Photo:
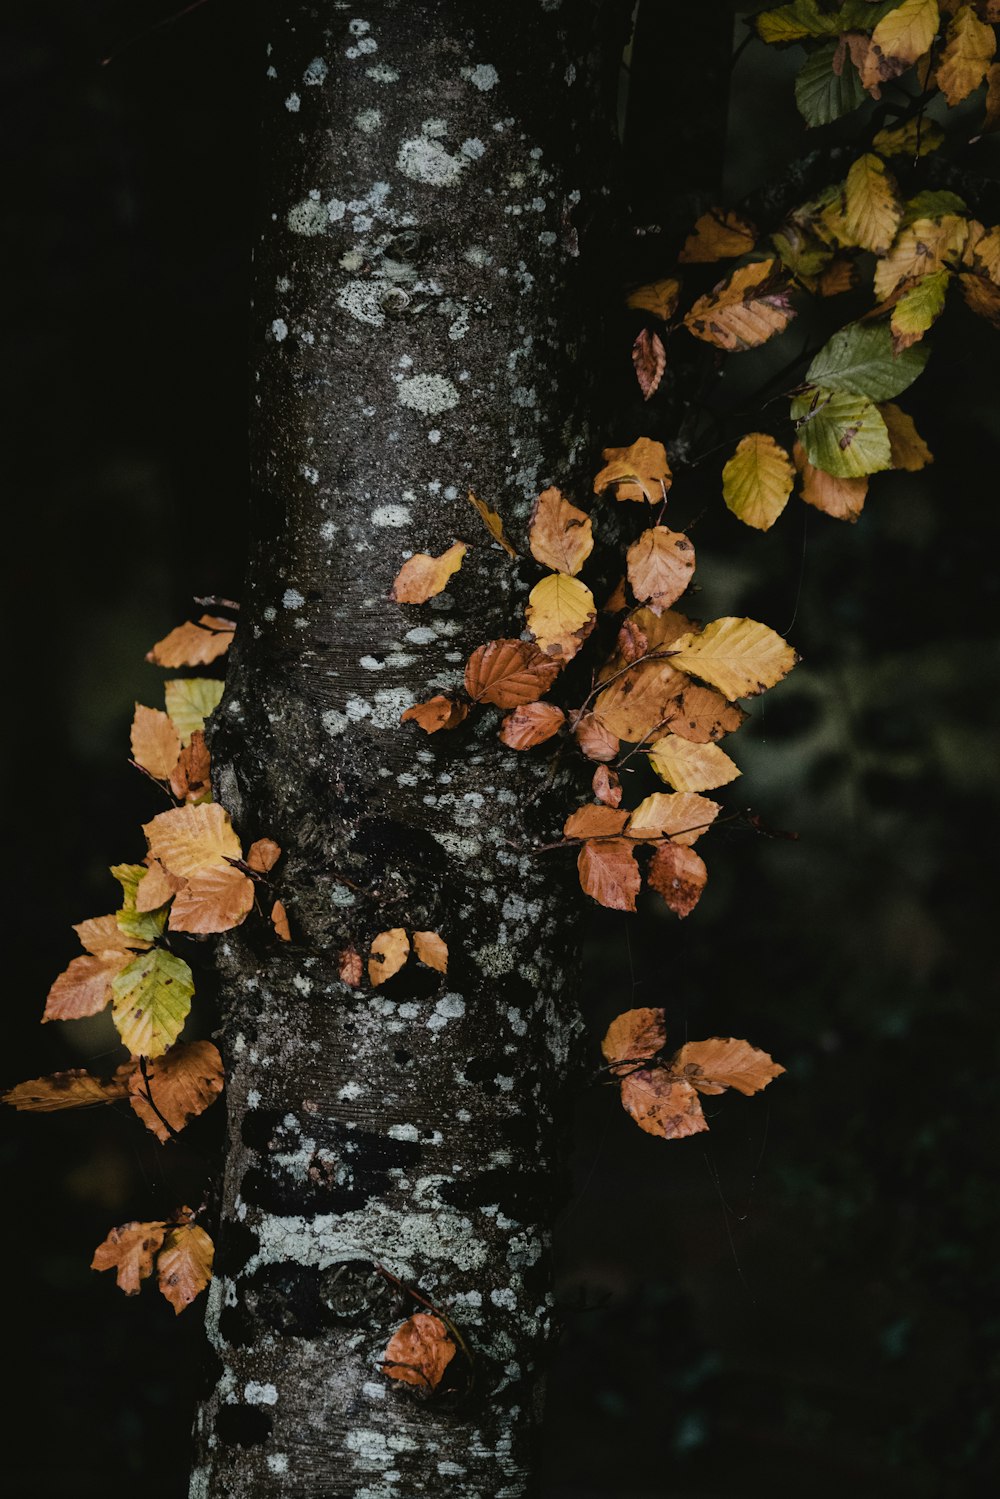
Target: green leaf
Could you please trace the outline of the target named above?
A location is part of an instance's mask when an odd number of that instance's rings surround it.
[[[873,402],[849,391],[818,388],[807,390],[792,399],[791,415],[798,428],[797,434],[811,465],[839,478],[855,478],[892,467],[889,437],[885,422]]]
[[[186,963],[161,947],[140,955],[112,980],[112,1013],[120,1037],[133,1056],[158,1057],[177,1040],[189,1012],[195,984],[190,969]]]
[[[918,339],[933,323],[943,310],[951,275],[949,271],[943,269],[923,277],[904,292],[893,309],[890,324],[891,332],[897,342],[909,343]]]
[[[124,901],[122,908],[115,913],[118,928],[129,937],[148,943],[154,942],[164,931],[169,907],[165,905],[150,912],[136,912],[136,900],[138,885],[148,872],[146,865],[121,865],[112,867],[111,873],[122,886]]]
[[[224,689],[224,681],[211,678],[175,678],[165,682],[165,700],[167,713],[177,730],[182,746],[186,746],[195,732],[204,728],[207,719],[220,702]]]
[[[924,190],[905,202],[901,226],[906,227],[922,218],[937,219],[947,215],[963,216],[967,211],[967,205],[959,195],[948,190]]]
[[[868,0],[849,0],[837,10],[823,9],[817,0],[792,0],[792,2],[759,13],[751,18],[760,39],[773,45],[811,37],[836,36],[847,30],[870,30],[884,14],[895,7],[899,0],[884,0],[878,4],[873,4]]]
[[[844,57],[840,75],[833,71],[833,60],[839,44],[835,41],[824,44],[811,54],[797,76],[795,83],[795,96],[800,112],[810,127],[828,124],[857,108],[867,97],[856,68],[849,57]]]
[[[928,348],[913,347],[895,356],[889,329],[883,325],[870,326],[854,323],[840,329],[816,355],[805,377],[809,384],[865,396],[874,401],[888,401],[909,387],[922,371],[929,355]]]

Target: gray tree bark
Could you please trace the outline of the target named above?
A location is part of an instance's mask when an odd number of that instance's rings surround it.
[[[566,811],[568,783],[544,751],[517,756],[497,742],[497,710],[480,711],[456,731],[427,736],[399,716],[410,703],[458,686],[467,655],[488,638],[520,634],[523,596],[539,574],[494,546],[465,498],[470,486],[499,509],[518,538],[539,490],[556,480],[583,499],[590,468],[581,240],[599,216],[609,142],[605,0],[374,0],[366,6],[267,0],[261,232],[255,271],[251,568],[214,748],[218,793],[245,840],[269,834],[287,851],[276,888],[291,912],[293,942],[230,933],[221,947],[229,1117],[219,1256],[207,1320],[219,1377],[197,1417],[192,1499],[260,1499],[274,1495],[367,1499],[460,1493],[466,1499],[519,1499],[530,1492],[542,1363],[554,1323],[548,1257],[561,1106],[577,1033],[574,962],[582,903],[572,870],[524,851]],[[475,1365],[454,1359],[450,1389],[430,1398],[385,1377],[379,1363],[393,1330],[416,1308],[380,1270],[446,1311],[467,1338]],[[411,962],[384,987],[352,990],[339,980],[337,952],[393,926],[440,931],[452,951],[447,978]],[[446,594],[419,608],[389,602],[391,580],[411,551],[439,551],[460,536],[471,549]]]

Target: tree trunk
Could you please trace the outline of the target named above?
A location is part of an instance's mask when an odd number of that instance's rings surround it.
[[[501,511],[517,539],[540,489],[557,480],[583,498],[592,459],[579,328],[587,301],[579,251],[607,178],[606,5],[602,0],[380,0],[363,8],[269,0],[260,241],[255,265],[252,557],[241,625],[214,742],[218,792],[245,840],[269,834],[286,850],[275,889],[291,913],[292,943],[230,933],[221,949],[230,1126],[217,1271],[207,1323],[220,1363],[216,1388],[198,1413],[192,1499],[252,1499],[272,1495],[400,1499],[432,1493],[510,1499],[530,1493],[542,1362],[554,1319],[547,1257],[561,1106],[577,1028],[573,963],[582,904],[571,867],[524,851],[567,805],[567,782],[544,751],[518,756],[497,742],[497,710],[480,710],[456,731],[427,736],[399,715],[410,703],[459,685],[467,655],[486,639],[520,634],[523,596],[539,574],[495,547],[465,498],[470,486]],[[473,1356],[454,1358],[450,1390],[432,1397],[385,1377],[379,1363],[393,1330],[418,1307],[380,1269],[455,1319]],[[348,988],[338,977],[338,952],[393,927],[441,932],[452,954],[446,978],[411,961],[383,987]],[[411,551],[439,551],[459,536],[471,550],[446,594],[419,608],[389,602],[391,580]]]

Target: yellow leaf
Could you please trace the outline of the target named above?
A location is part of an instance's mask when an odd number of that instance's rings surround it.
[[[224,690],[224,682],[211,678],[175,678],[164,683],[166,709],[178,732],[182,746],[186,746],[195,732],[204,729],[206,720],[219,704]]]
[[[1000,225],[988,231],[977,220],[969,221],[969,232],[962,260],[963,268],[983,274],[1000,285]]]
[[[604,449],[605,466],[595,477],[593,488],[597,495],[612,485],[616,485],[616,500],[646,502],[657,505],[664,500],[673,480],[664,446],[659,442],[646,438],[639,438],[628,447]]]
[[[888,250],[898,229],[902,213],[894,179],[878,156],[869,153],[859,158],[851,167],[846,180],[844,217],[847,231],[853,243],[862,248],[880,253]]]
[[[702,215],[696,222],[693,230],[686,240],[677,258],[681,263],[711,263],[723,259],[740,257],[754,248],[757,230],[751,222],[733,211],[712,209]]]
[[[378,986],[384,983],[398,972],[406,962],[410,952],[410,943],[404,928],[394,928],[377,935],[371,945],[368,967],[369,977],[373,985]]]
[[[157,1287],[178,1314],[190,1305],[211,1280],[214,1251],[213,1241],[205,1231],[195,1224],[182,1224],[169,1229],[157,1259]]]
[[[669,734],[651,744],[648,756],[649,761],[656,774],[679,792],[697,792],[713,789],[729,783],[742,773],[726,753],[715,743],[700,744]]]
[[[684,318],[684,324],[693,335],[727,351],[738,351],[758,346],[784,330],[794,315],[788,299],[787,287],[773,276],[779,263],[774,259],[767,259],[738,268],[727,280],[717,285],[711,293],[698,299]]]
[[[944,131],[938,123],[922,116],[893,127],[887,127],[877,132],[872,141],[874,150],[886,157],[901,156],[914,160],[940,148],[944,140]]]
[[[187,964],[162,948],[156,948],[138,956],[112,980],[113,1018],[123,1043],[134,1056],[156,1057],[162,1055],[176,1040],[189,1013],[194,987],[191,971]]]
[[[228,812],[217,803],[180,807],[160,814],[143,826],[151,855],[172,873],[187,878],[210,866],[223,864],[230,858],[240,859],[242,855],[240,843],[231,825]]]
[[[456,542],[438,557],[419,552],[406,560],[397,575],[390,591],[390,598],[399,603],[421,604],[443,592],[453,574],[460,568],[467,549],[464,542]]]
[[[670,703],[681,693],[690,679],[674,668],[672,660],[643,660],[615,679],[597,698],[593,709],[596,720],[607,733],[631,743],[639,743],[665,723]]]
[[[843,478],[832,475],[811,465],[801,444],[797,441],[792,452],[801,480],[801,496],[805,502],[836,519],[856,521],[862,510],[866,499],[869,481],[867,476]]]
[[[992,27],[980,21],[971,5],[962,5],[949,24],[946,44],[937,68],[936,80],[949,105],[954,106],[964,99],[983,82],[996,50],[996,36]]]
[[[880,300],[887,298],[900,286],[951,265],[961,256],[968,234],[967,220],[953,215],[944,215],[938,219],[919,219],[901,231],[889,253],[876,264],[874,280],[875,295]]]
[[[911,416],[893,403],[884,403],[879,408],[889,434],[892,467],[910,472],[916,472],[933,462],[933,455],[917,431]]]
[[[671,793],[654,793],[646,797],[630,815],[627,827],[629,837],[652,839],[667,837],[674,843],[690,847],[712,824],[721,810],[720,804],[691,792]]]
[[[862,71],[862,84],[869,89],[881,82],[897,76],[924,55],[930,47],[938,30],[939,16],[937,0],[904,0],[901,4],[887,14],[875,27]]]
[[[680,289],[680,282],[673,278],[666,278],[653,283],[640,286],[628,296],[626,305],[636,310],[647,311],[665,321],[671,317],[676,308]]]
[[[578,573],[593,549],[592,521],[588,515],[565,499],[558,488],[549,487],[536,500],[530,522],[529,543],[532,556],[544,566],[565,574],[574,575]]]
[[[636,598],[648,602],[656,615],[677,600],[688,587],[695,569],[695,553],[693,545],[686,536],[662,526],[656,526],[645,530],[627,550],[628,579]]]
[[[180,741],[177,729],[168,715],[161,711],[148,708],[136,703],[130,738],[133,761],[155,778],[161,780],[168,779],[175,767],[181,751]]]
[[[550,573],[531,590],[526,609],[526,622],[539,647],[546,655],[567,661],[575,655],[596,623],[596,610],[590,589],[578,579],[559,573]]]
[[[755,695],[773,686],[791,671],[797,660],[795,652],[777,633],[761,623],[746,618],[724,617],[711,622],[700,634],[681,637],[673,646],[672,664],[678,669],[689,672],[716,687],[729,699]],[[703,789],[699,787],[678,787],[677,789]]]
[[[506,536],[501,518],[497,512],[489,507],[486,503],[469,490],[467,496],[469,501],[482,519],[490,534],[513,559],[519,555]]]
[[[734,454],[723,468],[723,494],[726,505],[745,524],[760,530],[768,530],[785,508],[793,486],[793,469],[787,453],[770,435],[752,432],[740,440]]]
[[[920,340],[943,310],[951,273],[945,269],[925,276],[904,291],[893,308],[890,320],[894,353],[898,353]]]

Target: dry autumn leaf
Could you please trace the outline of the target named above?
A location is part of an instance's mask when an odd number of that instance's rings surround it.
[[[655,849],[647,870],[647,883],[662,897],[669,908],[680,918],[685,918],[692,911],[699,900],[707,882],[707,869],[702,859],[692,848],[679,843],[668,842],[661,844]]]
[[[39,1112],[51,1112],[103,1104],[127,1097],[127,1068],[119,1070],[111,1079],[103,1081],[82,1069],[73,1069],[26,1081],[0,1095],[0,1101],[20,1111]]]
[[[125,937],[114,914],[101,917],[89,919],[72,927],[84,948],[89,954],[98,955],[111,951],[121,952],[125,945]],[[141,949],[149,946],[149,942],[140,939],[128,938],[128,948]]]
[[[378,934],[374,939],[371,945],[368,967],[369,978],[373,985],[379,986],[395,975],[406,964],[410,951],[410,943],[404,928],[394,928]]]
[[[867,494],[869,481],[867,475],[851,478],[839,478],[815,467],[809,462],[801,443],[796,442],[793,449],[793,458],[800,477],[802,499],[815,508],[835,518],[855,522],[862,511]]]
[[[557,572],[573,575],[578,573],[593,549],[592,521],[589,516],[566,500],[558,488],[549,487],[536,500],[530,521],[529,542],[531,553],[539,563]]]
[[[739,351],[759,346],[785,329],[794,315],[788,297],[787,287],[778,274],[779,266],[776,260],[768,259],[740,267],[708,294],[698,299],[684,318],[684,324],[693,335],[727,351]]]
[[[456,1351],[456,1346],[444,1322],[432,1313],[418,1312],[407,1319],[391,1338],[385,1350],[382,1362],[383,1372],[390,1378],[431,1391],[439,1386],[446,1370]]]
[[[637,336],[632,347],[632,361],[638,383],[644,399],[648,400],[654,395],[660,384],[666,367],[666,353],[664,345],[658,334],[644,328]]]
[[[158,780],[168,780],[176,765],[181,751],[180,739],[174,724],[165,712],[148,708],[136,703],[130,736],[132,757],[136,764]]]
[[[582,889],[598,903],[609,908],[630,911],[635,911],[635,899],[641,886],[641,876],[635,857],[633,844],[625,838],[609,838],[584,842],[578,856],[578,872]],[[614,809],[602,808],[607,812]]]
[[[163,1243],[167,1227],[165,1222],[145,1222],[131,1221],[111,1230],[107,1238],[96,1248],[90,1268],[100,1271],[115,1269],[117,1286],[128,1295],[138,1295],[142,1281],[151,1275],[155,1256]]]
[[[644,1132],[666,1139],[681,1139],[708,1129],[697,1093],[688,1081],[675,1078],[664,1069],[645,1069],[634,1072],[621,1081],[621,1100],[624,1108]]]
[[[627,827],[628,834],[635,839],[658,839],[668,836],[676,845],[691,846],[712,825],[722,808],[718,803],[694,793],[686,792],[654,793],[646,797],[631,813]]]
[[[616,808],[620,806],[623,794],[620,778],[614,771],[610,771],[606,765],[599,765],[592,778],[592,790],[597,801],[612,808]]]
[[[596,609],[591,591],[581,580],[558,572],[547,574],[530,592],[525,612],[527,627],[534,637],[538,647],[547,656],[566,662],[576,654],[596,623]]]
[[[627,566],[629,582],[636,598],[649,604],[652,611],[657,614],[677,600],[688,587],[695,569],[695,550],[687,536],[659,525],[645,530],[627,550]]]
[[[340,952],[338,960],[338,974],[341,981],[351,987],[360,987],[363,979],[363,961],[360,955],[353,946],[348,946]]]
[[[649,762],[658,776],[679,791],[698,792],[717,788],[730,782],[741,774],[738,768],[719,746],[712,743],[700,744],[669,734],[652,744],[648,753]]]
[[[680,263],[710,263],[729,258],[738,258],[754,248],[757,232],[753,223],[737,213],[720,209],[711,209],[699,217],[678,255]]]
[[[670,703],[688,686],[689,678],[675,669],[672,660],[651,659],[640,661],[616,678],[596,699],[593,712],[601,726],[610,734],[630,743],[638,743],[644,740],[666,721]]]
[[[158,1289],[178,1314],[191,1304],[210,1282],[214,1255],[214,1245],[208,1234],[198,1224],[184,1223],[169,1228],[156,1262]]]
[[[738,729],[747,716],[743,710],[713,689],[691,684],[670,705],[666,721],[669,732],[696,743],[716,742],[727,734]]]
[[[282,851],[280,846],[272,839],[266,837],[254,841],[250,846],[246,856],[246,863],[249,868],[260,874],[265,874],[271,870],[280,858]]]
[[[466,666],[464,678],[466,691],[473,700],[488,703],[501,708],[511,708],[536,701],[550,688],[562,665],[543,653],[534,643],[511,639],[498,639],[479,647],[472,653]]]
[[[881,19],[874,29],[861,73],[862,85],[869,90],[877,89],[879,84],[898,76],[927,52],[938,30],[939,18],[937,0],[903,0],[902,4],[896,7]]]
[[[468,547],[462,542],[456,542],[438,557],[419,552],[406,560],[396,577],[389,596],[397,603],[421,604],[443,592],[452,576],[461,566]]]
[[[712,622],[698,636],[683,636],[674,643],[673,665],[698,677],[716,687],[729,699],[754,695],[772,687],[786,676],[798,659],[795,653],[775,631],[757,621],[736,617],[723,617]]]
[[[519,751],[527,750],[547,741],[561,729],[565,721],[564,711],[551,703],[536,702],[517,707],[503,719],[499,732],[499,739],[510,748]]]
[[[690,1042],[681,1047],[671,1062],[672,1070],[685,1076],[699,1092],[718,1095],[730,1086],[748,1097],[766,1087],[771,1080],[785,1072],[785,1068],[774,1062],[768,1054],[745,1041],[732,1038],[713,1038],[699,1042]]]
[[[680,282],[674,278],[665,278],[656,282],[643,285],[635,289],[626,299],[626,305],[634,310],[647,311],[664,321],[668,320],[676,309],[680,288]]]
[[[235,629],[235,623],[226,619],[203,614],[197,623],[189,621],[173,630],[146,654],[146,661],[165,668],[175,668],[210,664],[228,651]]]
[[[241,924],[254,906],[254,882],[243,872],[229,864],[220,864],[199,869],[191,875],[174,899],[168,923],[169,930],[197,934],[207,934],[227,931]]]
[[[270,917],[273,930],[278,939],[285,942],[291,942],[291,931],[286,908],[281,900],[276,900],[273,904]]]
[[[587,759],[596,762],[608,762],[618,755],[621,743],[617,737],[605,728],[593,712],[588,712],[581,715],[572,728],[573,736],[580,750]]]
[[[737,518],[753,528],[768,531],[785,508],[793,487],[793,469],[787,453],[770,435],[756,432],[743,437],[723,470],[723,495],[726,505]]]
[[[874,292],[880,301],[889,297],[900,286],[957,263],[965,247],[968,233],[968,221],[955,215],[947,214],[935,219],[919,218],[901,230],[888,254],[876,262],[874,277]]]
[[[996,36],[992,26],[986,24],[978,18],[972,6],[967,4],[960,7],[949,24],[945,46],[936,71],[936,81],[949,105],[953,106],[959,103],[983,83],[996,50]]]
[[[432,969],[443,974],[447,974],[448,962],[448,947],[438,933],[426,931],[414,931],[413,936],[413,947],[414,953],[419,962]]]
[[[223,865],[227,859],[241,859],[242,852],[239,840],[231,825],[229,815],[221,805],[212,803],[178,808],[160,814],[143,826],[151,855],[172,873],[187,878],[214,865]]]
[[[595,494],[600,494],[612,485],[616,485],[616,499],[620,501],[634,501],[658,504],[664,500],[672,482],[672,476],[663,444],[647,438],[639,438],[628,447],[603,449],[605,465],[595,477],[593,486]]]
[[[124,938],[119,931],[120,950],[106,949],[97,955],[88,954],[74,959],[55,981],[49,990],[42,1021],[79,1019],[100,1013],[111,999],[111,980],[133,961],[135,954],[124,949]]]
[[[891,455],[892,468],[915,473],[934,461],[931,452],[917,431],[911,416],[893,403],[883,403],[879,409],[888,431]]]
[[[203,730],[195,730],[180,756],[169,778],[170,790],[179,801],[190,802],[211,801],[211,762]]]
[[[518,558],[518,553],[506,536],[501,518],[497,512],[489,507],[486,503],[469,490],[467,496],[468,500],[482,520],[493,539],[504,549],[511,558]]]
[[[629,818],[629,811],[604,804],[596,803],[582,806],[574,810],[566,820],[563,830],[563,837],[570,839],[588,839],[619,836],[623,831]]]
[[[453,729],[465,720],[469,710],[468,705],[444,695],[436,695],[426,702],[414,704],[401,714],[401,721],[413,721],[428,734]]]
[[[144,1076],[142,1068],[136,1068],[127,1079],[127,1090],[132,1109],[163,1144],[211,1106],[221,1093],[224,1085],[224,1070],[220,1053],[213,1043],[203,1040],[174,1046],[161,1057],[147,1062]]]
[[[601,1043],[602,1052],[614,1075],[621,1076],[635,1063],[652,1059],[666,1044],[665,1012],[662,1008],[640,1007],[619,1014],[610,1024]]]

